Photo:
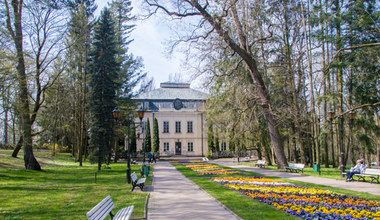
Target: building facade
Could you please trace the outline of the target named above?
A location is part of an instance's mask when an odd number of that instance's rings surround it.
[[[144,114],[142,130],[138,131],[141,134],[137,140],[137,150],[140,151],[143,149],[143,143],[145,135],[145,128],[147,119],[149,118],[150,124],[150,130],[153,135],[153,126],[154,118],[158,120],[160,147],[159,145],[159,152],[161,156],[183,155],[186,156],[204,156],[208,150],[207,145],[207,128],[204,105],[207,98],[207,94],[201,92],[190,88],[190,84],[184,83],[176,83],[168,82],[160,84],[160,88],[141,94],[133,99],[147,111]],[[138,118],[134,121],[139,122]]]

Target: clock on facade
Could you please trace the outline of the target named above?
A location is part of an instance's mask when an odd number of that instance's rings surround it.
[[[176,100],[175,98],[173,105],[174,103],[174,108],[177,110],[181,110],[179,109],[183,108],[183,104],[181,100],[177,98]]]

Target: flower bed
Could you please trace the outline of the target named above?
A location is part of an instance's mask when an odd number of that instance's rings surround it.
[[[203,175],[209,174],[212,175],[217,175],[236,174],[244,174],[244,173],[234,170],[220,167],[215,165],[203,163],[183,163],[181,164],[190,169],[198,174]]]
[[[286,183],[282,181],[265,178],[258,176],[256,177],[223,177],[213,178],[212,181],[219,183],[227,187],[238,191],[252,198],[271,205],[290,214],[306,219],[373,219],[380,220],[380,201],[366,200],[355,197],[333,193],[330,191],[297,185]]]

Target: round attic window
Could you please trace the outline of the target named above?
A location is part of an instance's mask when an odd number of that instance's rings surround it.
[[[173,105],[174,103],[174,108],[177,110],[181,110],[179,109],[183,108],[183,104],[181,100],[177,98],[176,100],[175,98]]]

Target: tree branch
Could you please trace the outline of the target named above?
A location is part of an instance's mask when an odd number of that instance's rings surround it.
[[[348,50],[360,48],[367,47],[376,46],[380,46],[380,42],[375,42],[377,43],[372,43],[359,45],[350,47],[344,48],[339,49],[332,58],[329,64],[323,71],[328,71],[336,57],[343,51]]]

